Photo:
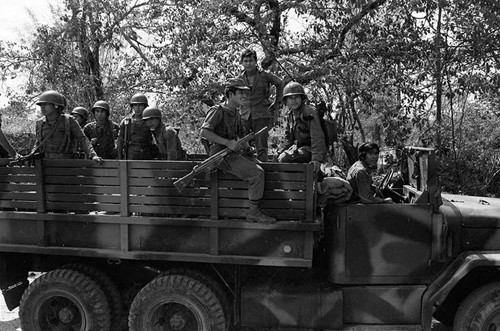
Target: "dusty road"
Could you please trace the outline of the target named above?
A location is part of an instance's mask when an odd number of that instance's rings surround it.
[[[10,313],[5,305],[5,302],[2,295],[0,299],[0,331],[17,331],[21,330],[20,325],[18,314],[18,309],[16,309],[11,312]]]

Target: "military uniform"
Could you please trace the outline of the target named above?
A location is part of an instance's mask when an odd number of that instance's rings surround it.
[[[92,142],[94,141],[93,146],[98,156],[99,156],[105,159],[117,159],[117,152],[115,142],[118,136],[118,133],[120,128],[118,124],[109,120],[103,125],[101,125],[96,122],[92,122],[87,124],[84,128],[84,132],[88,139]]]
[[[243,180],[248,181],[249,185],[248,192],[250,201],[260,201],[263,195],[265,182],[263,169],[250,158],[245,157],[235,153],[231,153],[224,158],[222,163],[218,166],[222,171],[231,173]],[[210,130],[222,138],[229,140],[235,140],[243,136],[243,129],[238,111],[233,111],[221,105],[212,107],[209,111],[205,120],[201,128]],[[223,144],[210,143],[209,154],[212,155],[226,148]]]
[[[80,146],[90,159],[97,155],[76,120],[68,114],[61,114],[55,122],[51,123],[44,117],[40,119],[36,122],[36,140],[33,151],[37,150],[44,153],[44,158],[61,159],[67,159],[78,158],[78,152],[76,147]]]
[[[126,154],[128,159],[133,160],[146,160],[153,159],[154,155],[154,146],[152,142],[152,134],[150,129],[142,119],[136,119],[132,114],[123,119],[120,124],[119,135],[124,142],[124,148],[127,148]],[[124,137],[126,133],[127,137]]]
[[[270,88],[273,84],[276,88],[276,102],[280,102],[283,95],[283,81],[273,74],[262,70],[257,70],[254,81],[251,84],[245,72],[241,73],[240,77],[250,89],[248,96],[248,104],[242,106],[240,112],[243,124],[246,132],[256,132],[265,127],[270,125],[270,121],[274,115],[268,108],[271,104],[270,97]],[[266,131],[255,137],[255,146],[257,150],[257,156],[260,161],[267,161],[268,139],[268,132]]]
[[[376,190],[373,184],[372,176],[370,167],[363,161],[359,160],[353,164],[348,171],[347,179],[353,190],[350,202],[355,203],[373,204],[374,203],[385,203],[386,201],[382,198],[376,196]]]
[[[297,111],[290,110],[287,116],[287,121],[285,133],[285,142],[281,149],[284,150],[279,156],[278,161],[283,162],[307,163],[311,161],[324,162],[327,154],[325,140],[325,136],[321,126],[320,120],[315,109],[308,105],[303,104]]]
[[[185,159],[185,155],[184,155],[180,140],[176,131],[173,127],[167,126],[163,123],[160,123],[160,125],[157,129],[153,131],[153,137],[157,146],[159,155],[158,158],[164,160],[181,160]]]

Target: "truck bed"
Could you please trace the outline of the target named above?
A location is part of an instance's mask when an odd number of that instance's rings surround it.
[[[312,165],[268,163],[262,165],[266,173],[266,183],[263,207],[265,212],[279,220],[276,224],[261,224],[245,222],[245,215],[248,207],[247,184],[231,175],[218,172],[209,172],[198,175],[188,188],[179,194],[172,182],[188,173],[196,163],[195,161],[129,161],[108,160],[99,166],[88,160],[36,160],[34,166],[8,166],[7,161],[2,159],[4,165],[0,167],[0,251],[24,253],[67,255],[124,259],[138,259],[303,267],[311,267],[314,234],[321,228],[315,209],[315,197]]]

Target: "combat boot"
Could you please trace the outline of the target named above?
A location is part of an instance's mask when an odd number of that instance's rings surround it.
[[[267,223],[271,224],[276,222],[276,219],[267,215],[264,214],[261,210],[258,204],[259,203],[251,202],[250,208],[246,216],[246,220],[249,222]]]

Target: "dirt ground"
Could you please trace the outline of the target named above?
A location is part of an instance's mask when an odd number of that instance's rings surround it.
[[[14,310],[9,312],[5,304],[3,297],[1,297],[0,300],[0,331],[17,331],[21,330],[20,325],[20,323],[18,313],[19,310],[17,309]]]

